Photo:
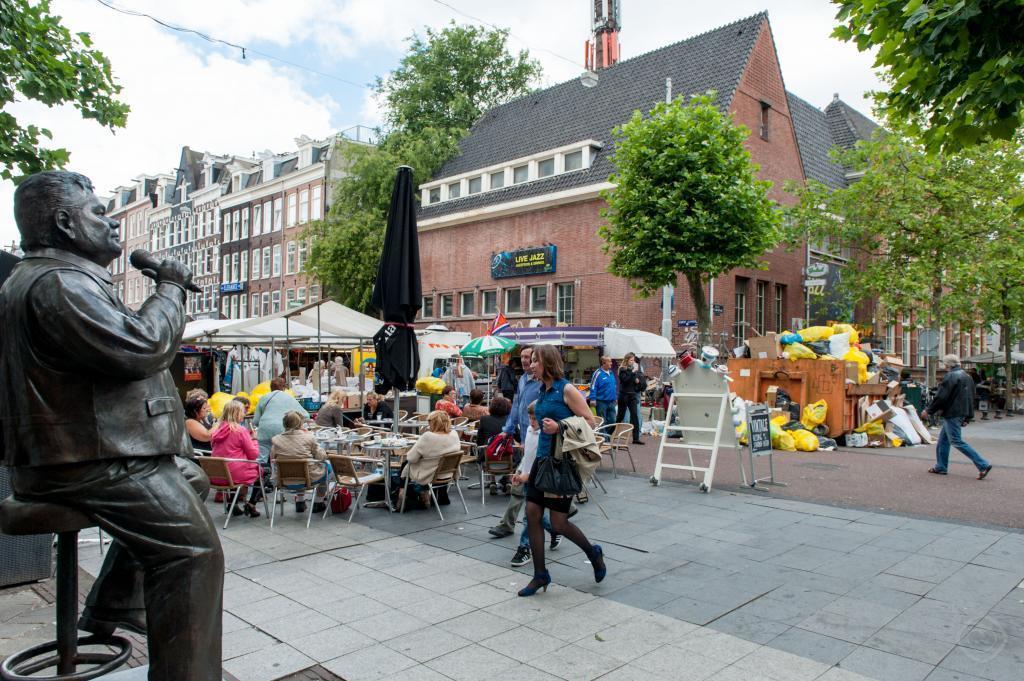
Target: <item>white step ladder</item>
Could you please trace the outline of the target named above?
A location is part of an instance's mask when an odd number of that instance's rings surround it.
[[[732,429],[731,413],[729,406],[729,392],[700,392],[674,393],[670,396],[666,411],[666,424],[661,436],[654,473],[650,480],[651,484],[656,485],[660,483],[663,469],[691,471],[691,479],[695,479],[697,472],[703,472],[703,479],[699,487],[702,492],[708,492],[711,487],[719,448],[722,443],[723,428],[726,424]],[[677,397],[713,399],[719,400],[717,426],[700,426],[670,425],[677,406]],[[715,433],[711,444],[705,444],[668,442],[669,431],[682,433],[685,440],[686,432],[701,433]],[[689,465],[664,462],[665,449],[687,449]],[[693,450],[710,451],[710,459],[707,467],[695,466],[693,458]],[[682,414],[678,414],[677,421],[683,423]]]

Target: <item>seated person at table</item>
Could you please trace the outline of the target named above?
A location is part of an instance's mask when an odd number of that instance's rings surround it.
[[[469,395],[470,402],[462,411],[462,415],[466,417],[471,421],[477,421],[489,414],[488,406],[483,405],[484,394],[480,389],[474,388]]]
[[[241,404],[243,408],[243,419],[242,424],[251,434],[255,435],[255,432],[250,423],[244,419],[244,416],[248,414],[250,410],[251,403],[248,397],[241,395],[233,397],[233,400]]]
[[[369,421],[373,421],[393,418],[393,409],[381,396],[374,392],[366,393],[366,403],[363,408],[361,418],[357,418],[357,422],[362,423]]]
[[[291,411],[297,411],[305,419],[309,419],[309,414],[298,402],[295,398],[285,391],[287,384],[283,377],[277,377],[270,381],[271,392],[265,394],[260,398],[255,410],[252,423],[257,429],[257,438],[260,449],[260,463],[264,466],[268,465],[273,438],[284,431],[282,425],[284,415]]]
[[[452,430],[450,417],[443,411],[436,410],[427,415],[428,431],[419,436],[412,448],[406,453],[406,464],[402,473],[409,478],[409,493],[420,499],[424,506],[429,506],[429,492],[428,487],[440,463],[440,458],[444,455],[461,451],[460,441],[457,432]],[[398,508],[401,508],[405,477],[398,480]]]
[[[254,484],[261,474],[261,468],[257,462],[259,452],[258,445],[247,428],[243,425],[246,411],[242,403],[234,399],[225,404],[220,422],[214,429],[211,436],[212,456],[240,460],[227,463],[233,483],[251,487],[250,500],[241,507],[237,504],[232,510],[232,514],[237,516],[243,514],[255,518],[261,515],[254,505],[261,499],[260,488]],[[239,493],[239,499],[244,499],[246,492],[244,488]],[[225,484],[227,481],[213,480],[214,483]]]
[[[316,418],[317,425],[325,427],[337,427],[350,425],[351,421],[344,416],[343,410],[343,406],[346,400],[346,396],[345,392],[339,389],[333,389],[326,403],[319,409]]]
[[[318,444],[315,436],[303,428],[306,418],[301,412],[289,411],[282,418],[283,431],[272,439],[271,462],[285,460],[306,460],[310,478],[314,484],[325,484],[329,465],[325,460],[327,455]],[[296,512],[301,513],[305,511],[304,493],[298,493],[295,498]],[[323,512],[325,508],[324,502],[316,502],[314,497],[313,512]]]
[[[199,388],[195,388],[188,391],[185,398],[186,402],[190,399],[197,397],[201,398],[204,400],[209,400],[209,395],[206,391]],[[202,424],[209,429],[212,429],[216,424],[216,419],[211,412],[208,411],[206,418],[202,420]]]
[[[507,420],[508,415],[511,411],[511,402],[502,395],[497,395],[490,401],[489,413],[481,418],[477,427],[476,443],[479,447],[478,454],[478,460],[482,460],[485,448],[493,437],[501,432]]]
[[[441,398],[435,403],[435,409],[443,411],[452,418],[459,417],[463,415],[461,408],[456,403],[456,392],[454,386],[446,385],[442,391]]]
[[[210,417],[210,409],[206,398],[200,395],[193,395],[185,399],[184,411],[186,416],[185,427],[193,448],[205,453],[210,451],[211,431],[205,424]]]

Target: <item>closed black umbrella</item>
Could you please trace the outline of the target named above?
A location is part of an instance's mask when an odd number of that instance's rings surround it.
[[[397,432],[398,408],[398,391],[414,388],[419,366],[419,361],[414,330],[412,324],[422,304],[421,278],[412,176],[412,168],[402,165],[398,169],[391,200],[383,249],[371,302],[382,314],[385,324],[373,339],[377,357],[376,371],[378,383],[382,392],[395,387],[395,429]]]

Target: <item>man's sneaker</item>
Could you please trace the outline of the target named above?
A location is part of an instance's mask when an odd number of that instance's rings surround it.
[[[295,501],[295,509],[296,513],[304,513],[306,510],[306,501]]]
[[[514,567],[519,567],[525,565],[531,561],[531,550],[527,547],[520,546],[517,550],[511,561],[511,565]]]
[[[513,531],[501,525],[489,529],[488,533],[498,538],[502,538],[513,534]]]
[[[552,534],[549,546],[549,550],[554,550],[559,547],[562,541],[562,536],[558,534]]]

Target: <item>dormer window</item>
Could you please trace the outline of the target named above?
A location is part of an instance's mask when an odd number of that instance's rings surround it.
[[[513,169],[513,184],[519,184],[528,181],[529,177],[529,164],[523,164],[525,165],[518,166]]]
[[[429,190],[429,203],[432,204],[440,202],[441,198],[441,191],[439,187],[436,187]]]
[[[490,174],[490,182],[489,189],[496,189],[504,187],[505,171],[501,170]]]
[[[541,160],[539,160],[537,166],[538,178],[544,178],[549,177],[555,174],[555,159],[553,157]]]
[[[468,184],[468,194],[471,195],[479,193],[482,191],[482,177],[479,176],[474,178],[469,179]]]
[[[459,198],[461,195],[461,182],[456,182],[448,185],[448,198],[451,199]]]
[[[577,151],[565,154],[563,163],[565,172],[581,169],[583,166],[583,150],[577,150]]]

